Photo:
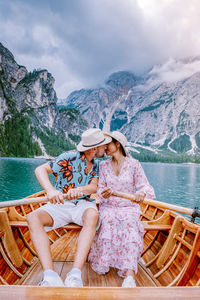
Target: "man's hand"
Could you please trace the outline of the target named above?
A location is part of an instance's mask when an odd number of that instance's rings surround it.
[[[146,195],[144,192],[136,192],[135,197],[135,202],[140,202],[144,201],[144,199]]]
[[[62,192],[58,190],[54,189],[51,189],[47,191],[47,197],[50,202],[50,203],[55,204],[60,204],[60,203],[64,204],[64,197]]]
[[[67,199],[70,200],[76,199],[83,196],[85,194],[79,189],[81,188],[73,188],[75,189],[70,189],[67,193]]]
[[[107,187],[105,188],[104,188],[102,192],[101,191],[101,195],[105,198],[109,198],[112,194],[113,192],[112,188],[108,187]]]

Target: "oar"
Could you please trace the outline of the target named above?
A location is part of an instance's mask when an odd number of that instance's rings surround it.
[[[0,208],[1,208],[16,206],[30,204],[35,203],[39,203],[48,202],[48,200],[47,196],[45,196],[43,197],[27,198],[20,199],[16,200],[6,201],[0,202]],[[64,194],[64,199],[68,198],[67,197],[67,194]]]
[[[181,213],[189,215],[194,215],[195,213],[200,214],[199,213],[196,209],[196,213],[195,210],[195,209],[186,208],[181,206],[170,204],[163,202],[158,201],[149,199],[144,199],[143,203],[151,205],[154,205],[161,208],[168,209]],[[48,200],[47,196],[43,196],[45,197],[26,198],[15,200],[0,202],[0,208],[11,207],[16,206],[29,204],[36,203],[40,203],[47,202]],[[134,201],[135,199],[135,195],[133,194],[124,193],[115,191],[113,191],[112,195],[114,196],[123,198],[128,199]],[[66,199],[67,198],[67,194],[64,194],[64,198]]]
[[[143,203],[151,205],[154,205],[161,208],[167,209],[181,213],[189,215],[193,215],[194,211],[194,209],[187,208],[180,206],[175,205],[162,202],[161,202],[154,200],[148,199],[144,199]],[[128,199],[133,201],[135,200],[135,196],[134,194],[130,194],[114,191],[113,191],[112,195],[114,196],[123,198]]]

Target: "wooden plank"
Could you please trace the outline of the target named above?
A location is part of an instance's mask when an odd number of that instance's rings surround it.
[[[122,279],[118,276],[117,271],[115,268],[110,268],[110,270],[105,276],[108,288],[109,287],[121,287],[123,279]]]
[[[181,231],[182,225],[182,217],[177,216],[172,226],[172,228],[169,235],[163,246],[157,261],[156,262],[157,267],[160,268],[164,265],[171,253],[176,243],[175,234],[177,237],[180,231]]]
[[[54,260],[63,260],[65,261],[68,254],[71,249],[70,250],[70,246],[74,240],[74,233],[73,231],[69,231],[58,240],[51,246],[51,251],[53,259]]]
[[[82,276],[83,286],[90,286],[89,277],[89,264],[87,263],[85,263],[82,270]]]
[[[149,224],[144,224],[144,230],[151,231],[169,231],[171,229],[171,225],[165,225],[159,224],[161,225],[157,224],[153,225]]]
[[[63,272],[62,273],[64,266],[64,262],[60,261],[61,262],[54,262],[54,270],[60,275],[58,276],[62,276],[61,277],[64,282],[66,276],[65,276]]]
[[[162,230],[166,231],[171,229],[171,225],[155,224],[148,224],[148,222],[146,221],[142,221],[143,226],[145,230]],[[28,225],[26,221],[10,221],[9,224],[13,227],[28,227]],[[82,226],[80,226],[76,224],[70,224],[63,226],[64,229],[71,230],[81,230]]]
[[[60,274],[59,274],[61,277],[63,281],[64,281],[68,272],[70,272],[71,268],[72,270],[73,262],[63,262],[63,268],[61,270]]]
[[[89,275],[89,286],[95,287],[94,286],[100,287],[104,287],[106,286],[106,282],[105,277],[104,275],[99,275],[95,272],[93,270],[89,264],[88,263]]]
[[[186,285],[189,280],[193,275],[196,272],[198,272],[199,264],[199,259],[197,256],[200,246],[200,228],[197,232],[194,243],[193,248],[190,254],[187,264],[187,266],[184,273],[178,283],[178,285]],[[199,272],[198,277],[199,279],[200,277],[199,278],[200,273]]]
[[[160,286],[160,284],[157,279],[155,279],[153,275],[145,266],[145,265],[140,262],[138,264],[138,272],[136,276],[136,280],[137,286],[149,287],[154,286]]]
[[[60,251],[58,251],[58,248],[54,249],[54,252],[58,254],[54,255],[54,260],[71,261],[75,260],[74,259],[75,252],[76,246],[76,241],[78,237],[79,232],[75,231],[69,231],[67,234],[69,238],[66,240],[65,244],[63,243],[58,244],[60,248]]]
[[[145,300],[150,298],[152,300],[187,300],[191,299],[195,300],[199,300],[200,291],[200,287],[170,287],[172,288],[161,287],[153,288],[155,287],[138,288],[101,288],[97,287],[85,288],[78,288],[56,287],[41,287],[19,286],[0,286],[0,295],[2,299],[6,298],[6,300],[14,300],[18,299],[23,300],[42,300],[46,299],[61,300],[73,300],[77,299],[82,300],[112,300],[116,299],[121,300],[131,300],[135,299],[140,300]]]
[[[43,273],[41,265],[38,260],[38,262],[36,264],[35,263],[31,269],[31,272],[28,273],[25,279],[24,279],[22,284],[25,285],[32,286],[36,286],[42,281],[43,277]]]
[[[70,246],[68,247],[70,251],[68,253],[67,260],[70,261],[74,261],[77,249],[78,240],[79,232],[75,231],[74,236],[73,234],[73,239],[70,243]]]
[[[3,252],[5,248],[5,250],[11,261],[15,266],[19,268],[23,263],[23,261],[18,247],[16,243],[14,238],[13,233],[9,224],[9,222],[7,214],[5,211],[0,211],[0,231],[3,231],[4,233],[2,240],[4,247]]]
[[[71,223],[69,224],[68,224],[62,227],[65,229],[70,230],[74,229],[72,230],[81,230],[82,226],[72,223]]]

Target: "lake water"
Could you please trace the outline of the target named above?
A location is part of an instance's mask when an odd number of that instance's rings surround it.
[[[153,163],[141,163],[144,169],[150,183],[154,187],[157,200],[192,208],[199,205],[200,201],[200,165],[194,164],[175,164]],[[0,201],[14,200],[22,198],[39,191],[43,189],[42,188],[37,181],[34,174],[35,168],[39,165],[46,162],[44,159],[9,158],[0,158]],[[53,175],[51,175],[51,181],[54,181]]]

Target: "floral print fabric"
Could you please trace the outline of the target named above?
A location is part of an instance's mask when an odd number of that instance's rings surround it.
[[[55,188],[66,194],[70,189],[82,186],[88,185],[92,179],[99,176],[99,162],[96,160],[93,161],[93,165],[89,173],[87,171],[87,161],[84,153],[80,153],[79,151],[69,151],[63,153],[59,156],[53,161],[49,162],[49,164],[56,178],[55,183]],[[84,196],[84,197],[78,199],[80,200],[84,198],[86,200],[93,201],[95,200]],[[71,202],[75,202],[72,199]]]
[[[104,274],[109,271],[109,267],[114,267],[119,269],[118,274],[123,277],[125,276],[127,269],[133,269],[137,274],[137,265],[143,249],[143,236],[144,230],[139,218],[141,213],[139,204],[132,202],[129,200],[112,196],[106,199],[101,196],[102,189],[108,186],[117,191],[134,194],[136,189],[139,191],[144,191],[147,198],[155,198],[154,192],[145,175],[141,165],[138,161],[128,157],[126,157],[120,172],[118,176],[116,176],[112,168],[110,160],[104,161],[100,164],[99,175],[98,194],[100,198],[100,207],[99,211],[101,226],[94,239],[89,255],[89,260],[94,271],[100,274]]]

